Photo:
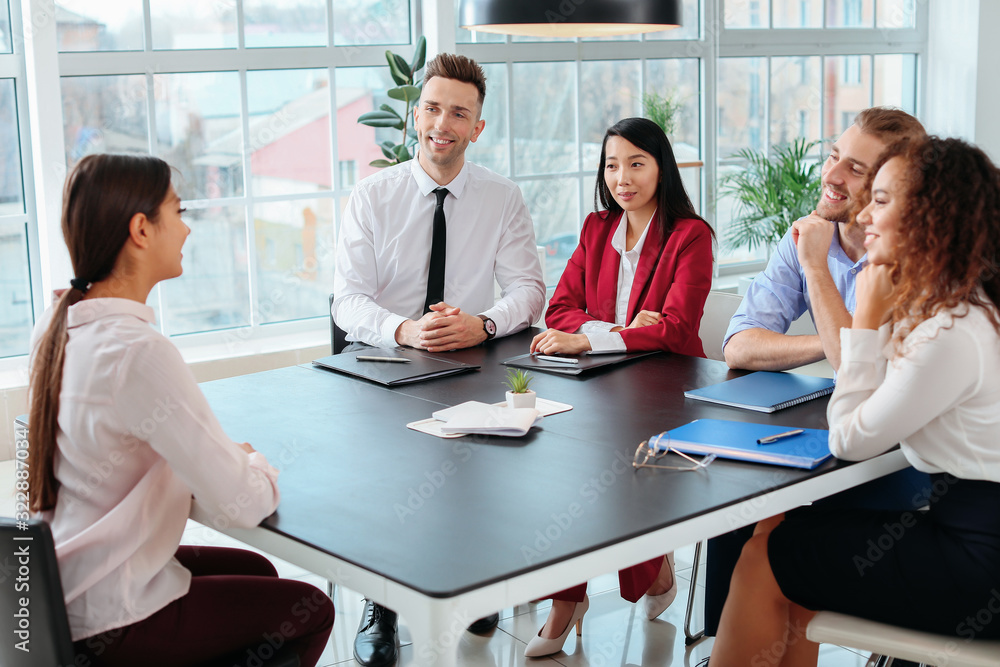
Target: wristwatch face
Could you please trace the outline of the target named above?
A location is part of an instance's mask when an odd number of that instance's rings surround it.
[[[484,329],[490,339],[495,336],[497,331],[496,326],[493,320],[488,318],[484,318]]]

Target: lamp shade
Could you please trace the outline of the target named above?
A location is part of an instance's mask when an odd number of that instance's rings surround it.
[[[661,31],[681,26],[681,0],[462,0],[459,12],[459,24],[469,30],[504,34],[549,37],[586,37],[619,35]]]

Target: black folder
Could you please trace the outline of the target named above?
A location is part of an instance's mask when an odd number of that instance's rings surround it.
[[[445,359],[440,356],[408,348],[385,349],[381,348],[362,349],[320,358],[312,362],[315,366],[360,378],[388,386],[395,386],[419,382],[436,378],[479,369],[481,366]],[[357,356],[366,357],[392,357],[409,359],[408,363],[368,361],[358,361]]]
[[[502,361],[504,365],[520,368],[567,375],[577,375],[594,369],[617,364],[658,353],[658,351],[644,351],[639,352],[588,354],[566,358],[575,359],[578,363],[568,363],[548,361],[541,359],[530,353],[513,357]]]

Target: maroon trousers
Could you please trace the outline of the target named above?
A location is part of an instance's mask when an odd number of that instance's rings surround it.
[[[314,667],[323,652],[334,622],[334,604],[323,591],[307,583],[279,578],[272,564],[264,557],[249,551],[228,548],[181,546],[175,556],[193,575],[188,593],[142,621],[77,641],[74,645],[78,655],[89,657],[91,665],[114,667],[177,667],[186,665],[229,667],[236,665],[257,666],[283,648],[298,653],[302,667]]]
[[[662,565],[664,556],[661,556],[619,571],[620,595],[625,599],[634,603],[639,600],[656,580]],[[587,585],[584,583],[553,594],[549,598],[556,600],[560,600],[578,603],[583,601],[586,594]]]

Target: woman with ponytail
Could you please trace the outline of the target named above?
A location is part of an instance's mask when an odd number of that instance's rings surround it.
[[[30,389],[29,488],[31,508],[51,525],[75,648],[94,665],[140,665],[232,664],[248,655],[270,655],[274,635],[299,655],[302,666],[316,665],[332,627],[334,613],[331,599],[309,584],[281,579],[263,556],[235,549],[178,546],[193,502],[229,525],[252,527],[275,510],[279,499],[276,470],[248,444],[227,439],[176,348],[152,327],[155,315],[145,301],[157,282],[181,275],[182,247],[189,233],[167,163],[149,156],[93,155],[82,159],[67,179],[63,200],[62,228],[75,275],[70,287],[40,320],[33,336]],[[305,605],[312,613],[292,613]]]

